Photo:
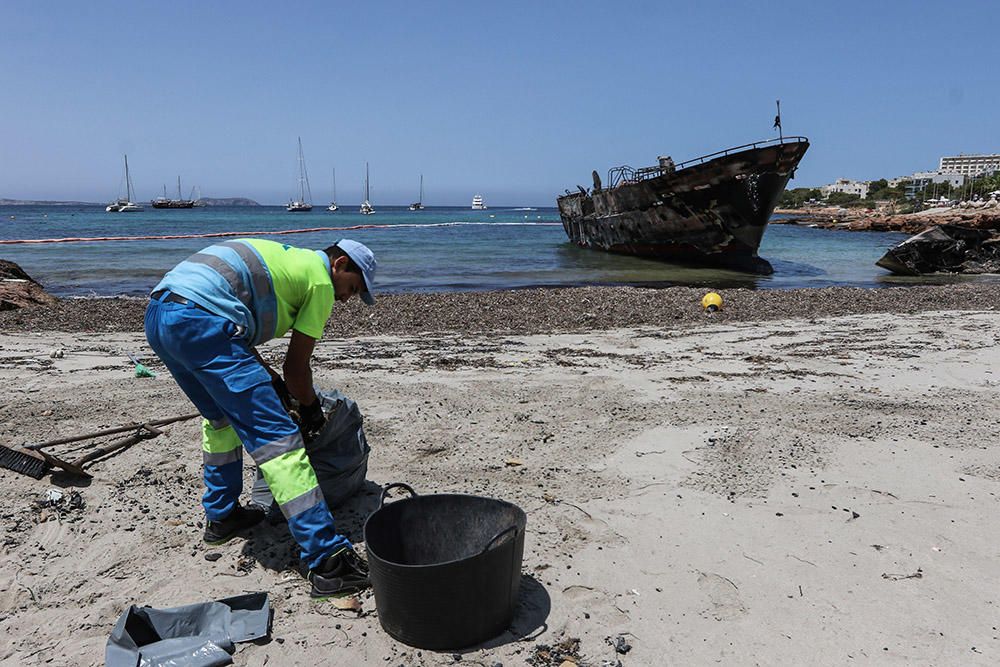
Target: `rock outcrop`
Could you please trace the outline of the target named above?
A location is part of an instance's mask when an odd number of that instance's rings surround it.
[[[17,309],[28,306],[41,305],[51,305],[58,302],[57,298],[49,294],[16,263],[5,260],[0,260],[0,311]]]
[[[916,234],[935,226],[946,225],[955,225],[971,229],[986,230],[1000,230],[1000,207],[988,204],[980,207],[956,207],[928,210],[916,213],[898,214],[870,211],[862,209],[804,209],[800,211],[785,210],[781,212],[790,216],[789,218],[772,220],[772,224],[777,223],[788,223],[814,226],[819,228],[840,229],[850,231],[883,231]]]

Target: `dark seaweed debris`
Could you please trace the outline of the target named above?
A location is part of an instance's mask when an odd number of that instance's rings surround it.
[[[406,335],[427,332],[528,334],[598,330],[652,325],[665,331],[701,325],[788,319],[803,319],[871,313],[910,313],[940,310],[991,310],[1000,308],[1000,286],[980,283],[939,286],[888,287],[874,289],[839,287],[787,290],[720,290],[725,302],[723,310],[707,316],[699,304],[706,290],[686,287],[655,289],[628,287],[593,287],[449,293],[390,294],[380,296],[377,305],[369,308],[357,301],[335,306],[326,334],[337,338],[376,335]],[[67,332],[142,332],[146,299],[131,297],[66,299],[52,306],[36,306],[0,313],[0,332],[62,331]]]

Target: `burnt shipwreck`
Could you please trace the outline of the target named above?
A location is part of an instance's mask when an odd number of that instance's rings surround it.
[[[1000,239],[994,231],[949,224],[942,224],[925,230],[890,249],[875,264],[898,275],[917,276],[933,273],[948,273],[971,274],[1000,273]]]
[[[627,165],[609,170],[606,185],[593,171],[593,189],[588,191],[578,185],[578,191],[558,198],[557,203],[564,228],[570,240],[582,247],[688,264],[716,266],[765,275],[773,272],[772,265],[756,254],[765,228],[782,192],[809,146],[806,137],[785,137],[731,148],[677,164],[669,157],[661,157],[657,166],[634,169]]]

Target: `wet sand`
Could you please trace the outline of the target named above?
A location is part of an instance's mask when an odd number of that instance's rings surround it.
[[[586,665],[729,664],[996,664],[1000,658],[997,519],[1000,508],[1000,448],[997,444],[1000,326],[995,289],[965,287],[726,293],[727,311],[708,319],[696,307],[701,291],[604,289],[387,297],[377,309],[342,312],[317,350],[315,383],[355,397],[366,416],[372,485],[404,480],[421,492],[458,491],[506,498],[528,512],[521,604],[512,631],[485,646],[462,652],[462,664],[559,665],[567,655]],[[210,549],[201,543],[199,426],[187,422],[94,467],[94,482],[74,488],[64,479],[34,480],[0,470],[7,501],[0,510],[0,664],[102,664],[105,640],[118,616],[130,603],[171,606],[259,590],[270,591],[275,613],[271,643],[238,645],[236,665],[388,664],[454,665],[454,656],[407,648],[380,630],[371,595],[363,596],[360,615],[310,601],[291,540],[281,528],[260,528],[252,539]],[[18,444],[189,411],[189,405],[137,333],[142,303],[73,303],[67,311],[0,313],[0,442]],[[366,493],[334,515],[356,541],[376,497]],[[160,375],[138,380],[125,354],[141,355]],[[60,484],[67,499],[46,507],[44,492]],[[277,360],[283,344],[268,343],[264,354]],[[89,317],[69,327],[71,313]]]

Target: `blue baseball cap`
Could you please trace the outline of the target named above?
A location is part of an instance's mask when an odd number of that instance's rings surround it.
[[[341,239],[334,244],[344,251],[354,263],[361,270],[366,289],[360,295],[361,300],[368,305],[374,305],[373,284],[377,263],[374,255],[368,247],[358,242],[347,239]]]

